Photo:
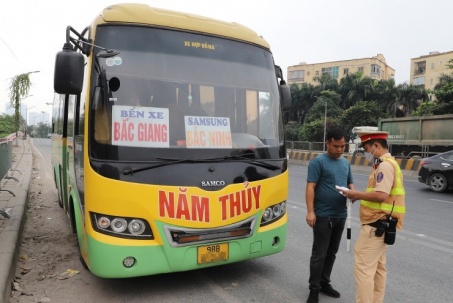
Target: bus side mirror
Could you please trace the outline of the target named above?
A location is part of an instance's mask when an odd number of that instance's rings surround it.
[[[275,71],[278,80],[279,79],[280,79],[279,86],[279,91],[281,100],[281,105],[282,111],[288,111],[290,110],[292,106],[291,93],[290,88],[286,83],[283,78],[283,73],[281,67],[277,65],[274,65]]]
[[[57,53],[56,57],[54,75],[54,89],[56,93],[61,94],[79,94],[82,90],[83,85],[84,69],[84,58],[82,54],[77,52],[73,50],[70,43],[64,43],[63,50]]]
[[[281,99],[282,112],[283,111],[288,111],[291,109],[292,105],[291,93],[290,88],[283,80],[283,85],[282,82],[279,86],[279,88]]]

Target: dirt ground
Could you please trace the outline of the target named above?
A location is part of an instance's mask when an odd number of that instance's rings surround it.
[[[53,295],[71,286],[79,271],[83,271],[83,267],[79,261],[76,235],[72,233],[66,215],[58,203],[58,195],[53,181],[50,177],[50,163],[45,163],[44,159],[34,153],[32,178],[29,193],[29,199],[26,222],[23,235],[10,303],[47,302],[58,302],[52,299]]]

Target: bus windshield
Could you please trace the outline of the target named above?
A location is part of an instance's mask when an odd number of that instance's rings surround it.
[[[104,48],[119,51],[118,55],[109,58],[97,57],[100,68],[93,68],[91,81],[90,132],[90,154],[93,159],[115,161],[151,161],[164,158],[179,159],[207,159],[242,154],[252,155],[253,159],[281,159],[286,156],[283,139],[283,127],[277,83],[272,55],[269,51],[257,46],[233,40],[187,32],[150,27],[109,25],[97,27],[95,44]],[[93,56],[101,51],[95,48]]]

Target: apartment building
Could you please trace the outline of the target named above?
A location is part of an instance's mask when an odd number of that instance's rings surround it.
[[[388,65],[383,54],[378,54],[370,58],[363,58],[329,62],[309,64],[302,62],[297,65],[288,66],[288,76],[287,74],[288,84],[297,83],[295,84],[307,83],[315,85],[319,83],[314,81],[314,77],[318,77],[324,74],[329,74],[334,78],[339,80],[349,74],[360,72],[367,76],[377,80],[394,78],[395,74],[395,70]]]
[[[435,85],[439,82],[439,77],[443,74],[451,74],[452,71],[447,69],[446,65],[448,61],[453,59],[453,51],[441,53],[437,51],[428,53],[430,55],[425,55],[415,58],[411,58],[410,73],[410,84],[419,85],[423,85],[427,89],[434,89]]]

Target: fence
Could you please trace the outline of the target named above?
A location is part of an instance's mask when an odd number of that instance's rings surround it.
[[[288,141],[287,140],[286,145],[287,150],[291,151],[298,150],[312,152],[325,151],[326,147],[324,142],[319,142],[299,141]],[[344,152],[347,154],[349,153],[349,144],[347,141],[346,143]]]
[[[292,151],[295,150],[310,151],[308,152],[315,151],[323,151],[325,148],[324,142],[319,142],[299,141],[287,141],[286,144],[287,149]]]
[[[323,152],[324,142],[293,141],[287,141],[286,144],[289,159],[305,161],[309,161]],[[399,157],[395,157],[395,158],[401,169],[406,170],[419,171],[423,159],[419,158]],[[348,144],[346,144],[345,152],[343,156],[353,165],[367,166],[371,165],[365,157],[360,154],[352,155],[348,153]]]
[[[1,186],[3,179],[10,178],[15,179],[11,177],[8,177],[8,173],[12,167],[12,146],[13,142],[16,137],[15,133],[5,138],[1,138],[0,141],[0,191],[7,191],[11,193],[14,197],[14,193],[8,190],[2,189]]]

